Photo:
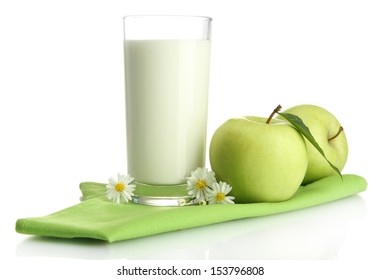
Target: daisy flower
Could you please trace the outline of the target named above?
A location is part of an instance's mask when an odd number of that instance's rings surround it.
[[[224,182],[214,182],[211,187],[207,192],[207,199],[210,205],[211,204],[234,204],[233,199],[234,201],[235,197],[226,195],[232,190],[231,186]]]
[[[122,199],[126,203],[128,203],[128,201],[132,200],[132,196],[134,196],[133,191],[134,191],[136,186],[133,184],[131,184],[133,181],[135,179],[128,175],[123,175],[117,174],[117,180],[112,177],[108,179],[109,183],[106,186],[107,190],[106,191],[106,197],[113,202],[119,204]]]
[[[200,167],[195,170],[191,172],[191,176],[190,177],[186,177],[188,186],[187,188],[188,194],[192,197],[197,201],[199,201],[206,200],[206,196],[207,190],[215,181],[215,175],[213,171],[209,171],[207,170],[209,169]]]

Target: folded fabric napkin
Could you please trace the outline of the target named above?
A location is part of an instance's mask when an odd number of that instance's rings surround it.
[[[262,216],[296,210],[329,202],[350,196],[365,190],[368,182],[362,177],[357,175],[343,175],[343,180],[338,176],[331,176],[301,187],[292,198],[284,202],[266,203],[239,204],[172,207],[161,207],[147,206],[130,203],[126,204],[114,204],[105,197],[105,184],[89,182],[80,183],[80,188],[83,195],[81,203],[46,216],[20,219],[16,223],[16,231],[20,233],[54,237],[71,238],[77,237],[98,239],[112,242],[147,236],[156,234],[212,224],[238,219]]]

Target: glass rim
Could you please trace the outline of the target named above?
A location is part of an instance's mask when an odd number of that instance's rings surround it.
[[[187,15],[125,15],[127,16],[123,16],[123,20],[128,19],[145,19],[143,18],[151,19],[155,18],[160,19],[158,18],[165,19],[163,18],[170,19],[197,19],[211,22],[213,18],[206,16]]]

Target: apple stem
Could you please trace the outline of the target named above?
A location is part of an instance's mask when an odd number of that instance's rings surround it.
[[[280,106],[279,104],[273,111],[269,117],[266,122],[266,124],[269,124],[275,114],[279,112],[282,108],[281,104]]]
[[[340,126],[338,132],[332,137],[327,140],[330,141],[338,137],[341,132],[343,132],[343,128],[344,127]]]

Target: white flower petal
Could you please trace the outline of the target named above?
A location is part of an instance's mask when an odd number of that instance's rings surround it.
[[[113,186],[109,184],[107,184],[106,187],[106,189],[113,189]]]
[[[227,196],[228,193],[232,190],[231,186],[224,182],[220,182],[218,183],[214,182],[207,193],[207,199],[209,202],[209,204],[234,204],[233,199],[235,198],[232,196]]]
[[[126,185],[127,185],[131,184],[134,180],[134,178],[128,175],[125,179]]]
[[[116,185],[117,183],[117,181],[112,177],[111,176],[108,180],[110,185]]]
[[[121,194],[124,199],[124,200],[127,204],[129,200],[130,202],[132,199],[132,198],[129,193],[125,192],[124,192]]]
[[[226,203],[230,204],[234,204],[233,198],[234,199],[236,198],[232,196],[226,196],[225,199]]]
[[[123,201],[127,203],[128,201],[132,200],[132,196],[134,196],[133,191],[135,190],[136,186],[137,185],[131,184],[134,180],[134,178],[128,175],[123,175],[119,173],[117,175],[117,180],[113,178],[114,177],[109,178],[109,184],[106,185],[106,197],[113,202],[118,204]],[[122,192],[116,191],[115,186],[119,183],[120,183],[124,184],[125,188]]]
[[[191,197],[192,198],[194,198],[198,200],[205,200],[208,192],[208,188],[215,182],[215,177],[214,172],[210,171],[209,172],[207,168],[203,168],[199,167],[195,170],[191,171],[191,175],[190,177],[186,177],[187,181],[187,187],[186,189]],[[205,186],[201,188],[198,184],[200,180],[205,182]]]
[[[213,198],[208,201],[208,202],[210,205],[215,204],[216,204],[216,200],[217,199]]]
[[[117,182],[119,183],[123,183],[124,181],[125,176],[119,173],[117,175]]]
[[[134,192],[136,187],[136,185],[134,184],[129,184],[131,185],[127,185],[127,188],[130,193]]]

